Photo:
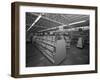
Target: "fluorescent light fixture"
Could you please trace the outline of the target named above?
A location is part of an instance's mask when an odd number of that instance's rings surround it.
[[[37,18],[28,29],[27,31],[29,31],[32,27],[33,26],[37,23],[42,16],[41,13]]]
[[[87,21],[85,20],[81,21],[75,22],[73,23],[68,24],[71,25],[72,25],[85,22]]]
[[[89,26],[84,26],[82,27],[78,27],[65,30],[66,31],[76,31],[81,28],[81,29],[86,30],[90,29],[89,28]]]

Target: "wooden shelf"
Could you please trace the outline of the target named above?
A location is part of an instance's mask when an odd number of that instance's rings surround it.
[[[43,55],[47,57],[47,59],[53,63],[54,64],[59,64],[66,56],[66,48],[62,45],[65,45],[65,41],[63,40],[58,40],[57,42],[55,41],[51,41],[55,39],[50,38],[42,37],[37,36],[39,37],[36,37],[34,41],[36,42],[36,45],[43,54]],[[63,51],[64,50],[64,52],[60,52]],[[62,48],[63,46],[63,50]],[[58,43],[58,44],[57,45],[57,43]],[[59,43],[60,43],[60,44],[59,45]]]
[[[48,42],[43,40],[44,41],[37,39],[36,38],[36,43],[37,41],[45,44],[51,46],[55,48],[55,43],[54,42],[52,43]]]
[[[47,41],[54,42],[56,41],[51,39],[50,41],[50,39],[38,38],[36,39],[38,39]]]
[[[43,54],[44,55],[53,63],[55,63],[54,58],[53,60],[55,53],[56,55],[55,50],[56,47],[55,46],[55,41],[52,41],[52,38],[51,41],[49,37],[48,39],[44,37],[39,37],[39,36],[36,38],[35,38],[34,42],[35,41],[37,45],[36,45]]]
[[[52,50],[49,48],[45,47],[42,45],[38,43],[37,42],[38,45],[46,50],[49,50],[47,51],[51,52],[52,55],[54,52],[54,50]]]
[[[47,57],[49,61],[52,61],[50,62],[55,63],[54,59],[53,58],[54,51],[53,53],[51,52],[50,51],[50,50],[45,47],[41,46],[43,45],[38,44],[38,46],[37,46],[42,53],[43,53],[43,55]]]

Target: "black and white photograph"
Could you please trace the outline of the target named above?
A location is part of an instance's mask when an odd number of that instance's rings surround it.
[[[38,3],[32,3],[16,2],[12,4],[12,76],[17,77],[31,77],[48,76],[76,74],[93,73],[97,73],[97,7],[92,6],[88,6],[68,5],[46,4]]]
[[[44,13],[26,12],[26,48],[26,67],[49,66],[70,65],[80,65],[89,64],[89,56],[90,58],[89,49],[89,33],[90,27],[89,23],[90,21],[90,17],[89,15],[79,14],[64,14]]]

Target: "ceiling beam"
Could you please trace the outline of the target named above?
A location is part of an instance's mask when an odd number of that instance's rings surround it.
[[[47,28],[47,27],[36,25],[35,24],[36,27]],[[30,24],[25,24],[28,26],[30,26]]]
[[[87,30],[89,30],[89,26],[83,26],[85,27],[81,27],[73,28],[65,30],[66,31],[76,31],[80,29]]]
[[[40,32],[47,31],[53,29],[55,29],[59,27],[63,27],[67,25],[61,25],[56,27],[55,27],[43,30],[39,31]]]
[[[81,23],[88,21],[86,20],[82,20],[84,21],[80,21],[71,23],[68,25],[67,24],[58,26],[56,27],[51,28],[39,31],[40,32],[47,31],[51,29],[55,29],[59,27],[70,26]]]
[[[89,19],[89,16],[84,16],[80,17],[74,18],[72,20],[74,23],[76,20],[80,20],[81,18],[81,20],[87,18],[85,19]]]
[[[48,20],[52,22],[58,23],[58,24],[62,25],[64,24],[60,22],[49,18],[47,17],[42,16],[42,18]],[[30,13],[37,16],[38,16],[38,14]]]
[[[39,20],[42,16],[41,14],[39,15],[38,16],[36,19],[27,30],[28,32],[32,27],[33,26],[39,21]]]
[[[72,16],[65,17],[67,16],[61,15],[61,16],[69,21],[70,18],[71,21],[79,20],[77,19],[86,18],[84,17],[88,18],[90,16],[84,15],[77,15],[73,17],[72,18],[73,14]],[[73,20],[71,20],[71,19],[72,19]]]
[[[69,24],[69,26],[76,24],[82,23],[86,21],[87,20],[81,20],[83,21],[74,22]]]

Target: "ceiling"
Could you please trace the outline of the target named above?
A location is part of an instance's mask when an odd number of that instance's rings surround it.
[[[59,14],[45,13],[40,13],[26,12],[26,31],[33,32],[40,32],[48,30],[59,27],[59,26],[63,26],[65,28],[63,29],[68,29],[74,27],[75,28],[76,27],[85,26],[89,25],[89,15],[85,15],[75,14]],[[32,25],[33,24],[35,25]]]

